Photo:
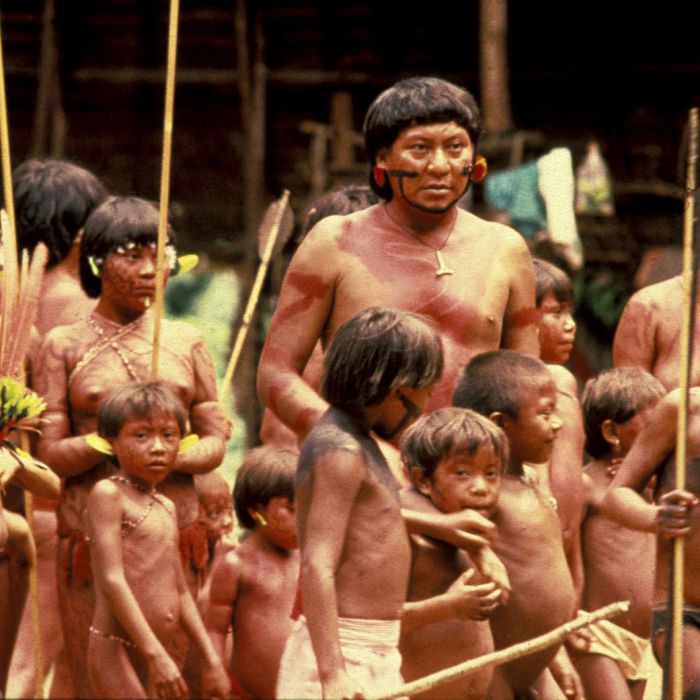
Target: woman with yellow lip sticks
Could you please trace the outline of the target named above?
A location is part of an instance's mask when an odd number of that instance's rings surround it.
[[[125,383],[149,380],[153,347],[153,318],[149,310],[155,294],[158,209],[150,203],[136,197],[110,198],[93,212],[85,224],[80,253],[80,281],[87,295],[98,300],[94,311],[77,323],[52,329],[43,342],[36,367],[35,388],[46,400],[45,425],[36,451],[63,479],[63,491],[59,508],[58,586],[65,642],[77,697],[91,697],[85,665],[89,628],[93,612],[94,597],[88,550],[85,538],[85,508],[88,495],[95,482],[114,473],[115,465],[103,452],[95,436],[97,410],[102,400]],[[198,525],[198,503],[192,475],[212,471],[222,460],[231,425],[217,401],[214,367],[201,335],[187,323],[163,320],[160,337],[160,381],[180,399],[185,410],[189,431],[199,436],[197,443],[179,454],[174,471],[158,486],[176,505],[181,550],[191,589],[196,587],[197,576],[188,558],[205,535]],[[169,228],[166,256],[170,274],[178,269],[173,230]],[[183,637],[182,660],[186,651],[186,642]]]

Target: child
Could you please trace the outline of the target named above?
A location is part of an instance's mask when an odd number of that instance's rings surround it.
[[[478,514],[465,518],[461,513],[435,517],[400,511],[397,482],[370,431],[385,440],[396,440],[420,414],[442,372],[441,338],[425,320],[411,313],[371,306],[339,327],[325,358],[322,392],[330,406],[304,443],[297,472],[296,493],[302,562],[301,587],[305,615],[299,617],[287,641],[278,676],[277,697],[354,697],[394,690],[402,683],[398,645],[400,625],[414,626],[430,621],[429,608],[421,603],[404,606],[410,566],[410,545],[402,514],[410,528],[465,546],[456,528],[475,527],[489,535],[493,524]],[[491,552],[484,538],[463,535],[478,545],[483,574],[484,554]]]
[[[543,489],[548,488],[556,500],[557,510],[561,525],[565,553],[578,597],[583,587],[583,575],[580,547],[580,527],[583,504],[583,488],[582,477],[584,432],[576,380],[569,370],[562,366],[569,358],[575,338],[576,325],[570,311],[574,298],[573,286],[567,274],[563,270],[544,260],[535,258],[533,262],[535,272],[536,292],[536,303],[539,314],[537,327],[540,346],[540,359],[547,363],[555,382],[557,390],[557,413],[563,423],[552,449],[548,464],[535,466]]]
[[[232,499],[227,481],[218,470],[203,474],[196,474],[194,478],[195,490],[197,494],[199,507],[199,521],[206,533],[207,549],[207,556],[205,568],[205,579],[208,579],[216,561],[231,548],[235,546],[235,539],[232,534],[234,525]]]
[[[576,327],[571,311],[574,296],[572,284],[566,273],[554,265],[542,259],[534,258],[533,263],[535,272],[536,294],[536,306],[540,313],[537,327],[540,346],[540,359],[549,364],[563,364],[567,362],[573,349]]]
[[[683,699],[700,698],[700,510],[697,506],[700,493],[700,388],[694,387],[689,391],[687,431],[687,470],[685,490],[675,489],[675,453],[679,406],[681,398],[679,389],[669,393],[654,407],[613,479],[603,501],[603,510],[611,517],[625,526],[657,535],[657,546],[651,632],[652,649],[660,663],[664,653],[664,645],[671,636],[671,612],[668,598],[670,589],[669,576],[674,537],[685,536],[683,630]],[[654,502],[650,503],[641,495],[649,481],[655,474]]]
[[[619,600],[630,600],[630,613],[614,622],[602,621],[587,628],[592,642],[586,653],[574,661],[584,685],[588,700],[623,699],[642,698],[650,667],[648,634],[651,612],[655,543],[653,535],[624,528],[611,521],[600,509],[606,491],[641,427],[645,424],[653,407],[665,393],[662,384],[648,373],[638,368],[619,368],[604,371],[587,382],[582,399],[586,434],[586,450],[593,459],[586,467],[584,476],[586,513],[582,526],[582,542],[585,578],[582,606],[586,610],[594,610]]]
[[[500,649],[547,632],[571,619],[576,608],[572,578],[565,559],[560,528],[555,508],[525,471],[524,462],[540,463],[548,461],[561,422],[556,414],[557,390],[550,371],[541,360],[510,350],[498,350],[478,355],[469,362],[458,381],[453,398],[454,405],[471,409],[491,419],[504,430],[510,444],[510,458],[493,518],[500,536],[493,549],[506,566],[513,590],[507,604],[496,609],[490,619],[496,648]],[[545,698],[560,697],[553,681],[546,670],[557,654],[557,646],[496,668],[489,697],[498,700],[523,694],[532,686],[537,686]]]
[[[169,390],[157,383],[130,384],[103,400],[98,412],[98,433],[111,443],[118,467],[117,473],[96,483],[87,499],[87,524],[95,586],[96,605],[90,632],[87,662],[90,682],[95,695],[101,697],[188,697],[188,689],[172,656],[177,629],[181,627],[202,655],[202,684],[205,695],[226,696],[230,686],[188,589],[178,551],[178,532],[174,502],[156,491],[155,486],[169,474],[175,465],[186,419],[181,403]]]
[[[250,450],[237,473],[234,489],[234,503],[238,522],[249,531],[240,545],[222,558],[213,571],[207,610],[207,628],[221,659],[244,691],[252,697],[271,698],[275,696],[275,682],[284,646],[293,623],[290,616],[296,592],[299,572],[299,559],[294,501],[294,479],[297,467],[298,453],[285,448],[266,446]],[[233,628],[233,656],[229,665],[226,652],[226,635]]]
[[[413,483],[413,488],[401,490],[402,505],[412,509],[450,513],[470,507],[490,518],[495,511],[501,482],[503,465],[508,464],[508,445],[503,431],[492,422],[468,409],[444,408],[418,419],[406,432],[401,441],[401,454]],[[501,592],[493,582],[483,582],[466,553],[443,542],[413,534],[411,538],[412,562],[408,593],[409,602],[442,595],[449,617],[410,632],[402,630],[400,642],[403,676],[408,682],[493,651],[493,639],[487,619],[501,601]],[[487,667],[460,680],[440,686],[430,693],[421,694],[421,698],[466,698],[478,700],[486,697],[493,671],[492,667]],[[471,596],[462,598],[460,607],[455,610],[457,602],[449,595],[456,587],[470,589]]]

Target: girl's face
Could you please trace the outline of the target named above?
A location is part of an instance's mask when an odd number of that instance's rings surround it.
[[[543,296],[539,306],[540,318],[538,325],[540,348],[540,357],[544,362],[552,364],[563,364],[568,360],[572,350],[575,338],[576,324],[571,313],[571,306],[569,302],[559,301],[551,290]]]
[[[412,470],[412,477],[419,491],[430,499],[439,510],[446,513],[451,513],[467,508],[476,510],[486,517],[490,517],[495,509],[501,485],[502,466],[500,458],[492,444],[484,443],[475,449],[473,453],[455,452],[439,462],[431,477],[425,477],[419,469]]]
[[[155,296],[157,256],[155,246],[147,245],[138,245],[120,252],[112,252],[106,257],[100,273],[102,288],[100,299],[101,304],[111,304],[118,310],[131,315],[143,313],[152,303]],[[165,281],[167,281],[169,271],[166,264]]]
[[[175,416],[165,413],[142,417],[135,416],[127,418],[123,424],[116,438],[110,440],[120,468],[126,474],[149,488],[164,479],[174,467],[177,459],[181,434]]]

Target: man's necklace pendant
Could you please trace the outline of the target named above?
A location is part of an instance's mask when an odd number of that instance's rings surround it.
[[[436,250],[435,253],[437,259],[438,265],[438,269],[436,272],[436,276],[440,277],[441,276],[454,274],[455,271],[446,264],[442,256],[441,250]]]

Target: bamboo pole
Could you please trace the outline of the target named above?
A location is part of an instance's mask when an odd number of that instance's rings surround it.
[[[689,114],[689,133],[683,239],[683,302],[680,343],[679,376],[680,402],[678,413],[676,449],[676,474],[675,489],[685,490],[687,453],[686,449],[689,394],[689,378],[691,362],[691,353],[690,332],[692,321],[693,295],[693,243],[695,178],[697,155],[698,108],[692,108]],[[684,537],[676,537],[673,542],[672,627],[670,695],[673,700],[680,700],[682,696],[683,680],[683,655],[682,620],[684,597],[684,569],[685,541]]]
[[[159,220],[157,246],[156,283],[153,320],[154,326],[151,376],[152,380],[158,379],[160,350],[161,324],[163,314],[165,277],[165,247],[167,243],[167,236],[173,124],[174,98],[178,30],[179,0],[170,0],[166,77],[161,177],[160,186]]]
[[[255,309],[257,305],[272,254],[281,228],[284,215],[287,209],[290,194],[289,190],[285,189],[279,201],[272,225],[268,233],[252,289],[243,314],[241,325],[237,334],[221,387],[219,400],[223,402],[228,393],[243,345],[250,327]]]
[[[504,664],[550,647],[560,642],[572,632],[598,621],[610,618],[628,611],[630,605],[627,600],[608,605],[593,612],[579,612],[577,618],[554,629],[549,632],[534,638],[465,662],[429,675],[425,677],[405,684],[390,694],[380,696],[375,700],[388,700],[414,695],[434,689],[446,683],[466,676],[480,669],[491,665],[495,666]]]
[[[6,267],[16,271],[18,266],[11,162],[6,94],[4,78],[5,74],[2,33],[0,28],[0,154],[7,233],[3,237],[3,242],[10,242],[3,251]],[[43,699],[43,659],[36,570],[36,560],[31,565],[29,573],[30,601],[32,609],[33,636],[35,664],[35,696]],[[3,315],[0,342],[0,358],[4,358],[7,347],[10,310],[17,302],[20,281],[16,276],[10,285],[8,268],[6,270],[3,291],[2,311]],[[31,496],[25,490],[25,502],[28,507],[26,514],[29,526],[33,533],[33,504]],[[11,373],[15,368],[9,368]]]

